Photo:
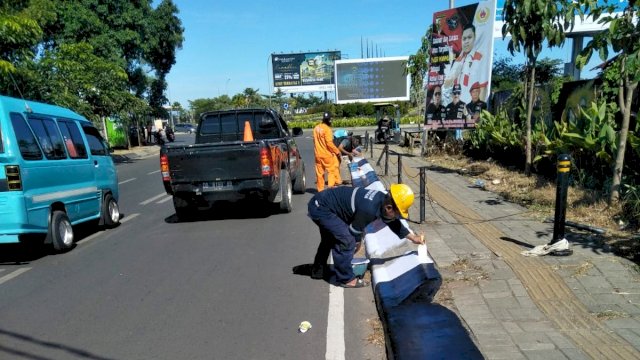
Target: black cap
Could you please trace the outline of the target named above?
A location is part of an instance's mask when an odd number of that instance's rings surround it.
[[[323,114],[323,118],[321,119],[326,120],[330,120],[331,118],[331,114],[328,112],[324,112]]]
[[[461,92],[461,88],[460,84],[455,84],[453,87],[452,93],[455,95],[459,95]]]

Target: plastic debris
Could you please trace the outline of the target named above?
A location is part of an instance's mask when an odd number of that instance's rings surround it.
[[[418,245],[418,261],[421,263],[429,263],[430,258],[429,258],[427,249],[427,245],[423,243],[423,244]]]
[[[298,329],[300,333],[306,333],[310,328],[311,330],[312,326],[310,322],[306,321],[302,321],[299,326],[299,329]]]
[[[479,179],[477,179],[474,184],[475,186],[475,187],[483,189],[485,188],[485,182],[483,180]]]
[[[571,255],[572,251],[569,246],[569,242],[565,239],[563,239],[553,244],[539,245],[530,250],[522,251],[520,255],[529,256],[543,256],[549,254],[561,256]]]

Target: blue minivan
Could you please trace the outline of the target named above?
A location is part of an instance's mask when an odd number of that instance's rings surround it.
[[[118,181],[116,169],[108,146],[99,132],[92,123],[80,115],[66,108],[4,96],[0,96],[0,243],[16,243],[29,237],[44,238],[44,244],[51,244],[56,251],[60,252],[70,249],[74,244],[73,225],[97,219],[98,226],[113,227],[120,223],[120,214],[118,204]]]

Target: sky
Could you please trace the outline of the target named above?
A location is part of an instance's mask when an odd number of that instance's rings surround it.
[[[168,85],[167,96],[171,104],[177,101],[185,108],[189,108],[189,101],[201,98],[212,98],[226,94],[232,96],[249,88],[258,89],[260,94],[270,94],[272,80],[271,53],[294,53],[312,51],[340,50],[344,59],[354,59],[366,57],[366,44],[369,43],[369,57],[374,57],[377,46],[377,56],[408,56],[416,53],[429,25],[433,20],[433,13],[449,8],[449,0],[408,0],[400,1],[378,0],[325,0],[316,2],[280,0],[274,1],[243,0],[239,1],[175,0],[184,29],[184,40],[182,48],[178,50],[176,61],[167,77]],[[539,58],[550,57],[569,62],[571,41],[569,40],[562,51],[544,51]],[[507,52],[507,40],[496,39],[494,43],[494,57],[512,56]],[[456,7],[472,4],[479,1],[455,0]],[[524,63],[522,56],[514,58],[514,63]],[[361,57],[361,42],[365,55]]]

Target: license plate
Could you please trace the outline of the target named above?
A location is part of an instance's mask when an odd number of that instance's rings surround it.
[[[202,190],[205,191],[217,191],[230,190],[234,187],[233,186],[231,181],[216,181],[212,182],[206,182],[202,184]]]

